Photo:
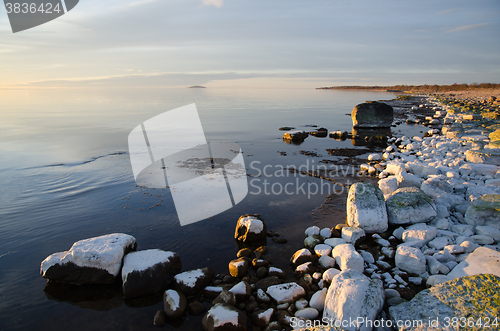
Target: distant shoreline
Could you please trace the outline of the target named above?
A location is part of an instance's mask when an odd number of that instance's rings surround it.
[[[377,91],[391,92],[404,93],[440,93],[454,91],[465,91],[483,89],[500,89],[500,84],[492,83],[483,83],[481,84],[463,84],[441,85],[404,85],[382,86],[342,86],[320,87],[315,89],[336,90],[354,90]]]

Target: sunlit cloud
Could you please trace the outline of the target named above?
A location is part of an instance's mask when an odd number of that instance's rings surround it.
[[[211,5],[219,8],[223,5],[223,1],[225,0],[203,0],[203,5],[209,6]]]
[[[465,31],[478,29],[492,24],[493,23],[479,23],[481,24],[466,25],[462,26],[449,30],[446,31],[446,33],[453,33]]]

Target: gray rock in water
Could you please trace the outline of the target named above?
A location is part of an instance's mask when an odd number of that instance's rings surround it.
[[[385,128],[390,127],[394,118],[393,112],[393,108],[387,104],[375,101],[374,101],[364,103],[356,105],[351,113],[354,128]]]
[[[486,275],[478,275],[459,278],[437,285],[429,289],[421,291],[410,301],[389,308],[390,315],[394,324],[398,321],[411,321],[415,323],[422,323],[417,327],[401,327],[397,330],[458,330],[458,328],[449,328],[450,322],[454,318],[458,319],[465,318],[466,320],[477,321],[481,318],[483,325],[486,317],[491,321],[498,317],[500,297],[500,277],[488,274]]]
[[[326,295],[325,304],[323,314],[323,321],[335,322],[336,320],[345,322],[342,325],[345,330],[349,330],[356,331],[360,330],[367,331],[372,329],[369,325],[363,324],[356,327],[348,323],[351,320],[357,320],[359,317],[366,321],[374,321],[382,309],[384,304],[385,296],[382,281],[377,279],[371,279],[356,270],[348,269],[334,277]]]
[[[166,323],[166,316],[163,310],[158,310],[155,315],[154,318],[153,325],[159,327],[163,327]]]
[[[137,246],[135,238],[132,236],[120,233],[116,233],[107,235],[81,240],[73,244],[69,251],[54,253],[41,262],[40,272],[43,277],[53,281],[64,283],[83,284],[110,283],[114,282],[119,273],[122,266],[122,261],[124,256],[131,251],[135,251]]]
[[[413,187],[405,187],[397,190],[389,196],[386,202],[387,204],[388,222],[391,224],[410,224],[426,222],[437,215],[435,206],[431,199],[422,191],[420,189]]]
[[[174,277],[181,269],[181,260],[177,253],[156,249],[147,250],[129,253],[124,259],[122,271],[122,280],[123,294],[125,298],[131,298],[151,294],[159,293],[167,288],[172,282]]]
[[[388,226],[387,219],[387,209],[386,209],[384,196],[381,190],[375,185],[368,183],[356,183],[350,186],[347,203],[347,224],[351,227],[355,227],[362,228],[366,233],[385,232]]]
[[[202,322],[203,328],[207,331],[224,331],[228,330],[233,331],[247,331],[247,327],[248,319],[246,314],[235,308],[229,305],[225,304],[216,304],[211,308],[203,318]]]

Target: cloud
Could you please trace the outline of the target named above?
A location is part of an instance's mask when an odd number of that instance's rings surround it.
[[[481,24],[466,25],[451,29],[446,31],[446,33],[452,33],[465,31],[478,29],[485,26],[491,25],[493,23],[479,23]]]
[[[208,6],[212,5],[219,8],[223,5],[223,1],[225,0],[203,0],[203,5]]]

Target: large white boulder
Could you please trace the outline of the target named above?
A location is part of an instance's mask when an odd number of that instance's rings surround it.
[[[398,180],[396,176],[389,176],[378,181],[378,185],[384,196],[386,196],[392,193],[397,190],[398,186]]]
[[[339,265],[341,270],[354,269],[360,272],[364,272],[364,260],[362,256],[356,251],[353,245],[349,244],[342,244],[336,246],[332,251],[332,255],[335,259],[338,266]]]
[[[478,247],[467,257],[465,261],[460,262],[448,275],[450,278],[454,278],[467,276],[481,274],[492,274],[500,277],[500,252],[484,247]]]
[[[384,196],[381,190],[372,184],[366,183],[355,183],[350,188],[347,203],[347,224],[352,227],[357,227],[362,228],[366,233],[381,232],[385,232],[388,226],[387,219],[387,213]]]
[[[177,253],[155,249],[132,252],[126,255],[123,262],[122,275],[122,280],[123,294],[125,298],[129,298],[158,293],[165,290],[173,280],[173,278],[181,269],[181,260]]]
[[[351,321],[374,321],[382,309],[384,304],[385,296],[382,281],[377,279],[370,279],[358,271],[350,269],[342,272],[334,277],[326,295],[325,304],[323,314],[323,320],[335,322],[336,321],[342,326],[344,330],[355,331],[372,331],[372,326],[363,323],[355,325],[351,325]]]
[[[387,200],[387,206],[388,220],[390,224],[410,224],[426,222],[437,215],[435,206],[431,199],[426,194],[416,187],[408,187],[404,188],[400,188],[390,195]]]
[[[398,186],[399,188],[406,187],[415,187],[419,188],[421,185],[423,181],[420,177],[410,174],[406,172],[400,172],[396,177],[398,182]]]
[[[471,225],[478,226],[491,226],[500,229],[500,195],[496,194],[487,194],[489,195],[484,195],[477,199],[471,202],[471,204],[467,210],[464,219],[466,223]]]
[[[424,273],[426,270],[426,260],[424,254],[417,248],[403,245],[399,245],[396,251],[395,260],[396,267],[402,270],[419,275]]]
[[[40,271],[43,277],[56,282],[80,284],[105,283],[112,283],[119,274],[122,265],[122,261],[125,254],[136,249],[137,245],[134,237],[126,234],[119,233],[115,233],[78,241],[73,244],[69,251],[55,253],[46,258],[41,264]]]

